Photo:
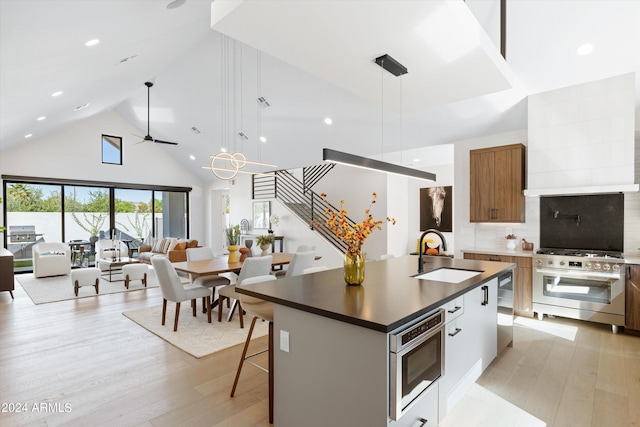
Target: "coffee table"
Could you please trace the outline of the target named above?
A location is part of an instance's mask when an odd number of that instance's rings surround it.
[[[124,277],[117,279],[112,279],[112,272],[121,272],[123,266],[128,264],[139,263],[138,259],[126,257],[119,258],[98,258],[98,264],[108,266],[108,278],[106,277],[107,275],[104,270],[101,276],[110,282],[116,281],[120,281],[124,280]]]

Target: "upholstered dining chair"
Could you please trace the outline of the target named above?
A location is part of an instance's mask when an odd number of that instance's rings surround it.
[[[263,276],[270,275],[272,261],[274,257],[270,256],[253,257],[245,259],[237,279],[236,284],[241,283],[245,280],[252,277]],[[241,329],[244,327],[243,318],[243,309],[239,301],[239,296],[235,291],[236,285],[229,285],[219,289],[218,319],[219,323],[222,319],[223,303],[225,298],[232,299],[234,300],[227,319],[230,320],[236,308],[238,308],[240,324]]]
[[[273,361],[274,361],[273,348],[273,329],[274,307],[273,303],[243,294],[238,294],[241,306],[247,313],[253,317],[238,367],[231,393],[231,397],[234,397],[243,365],[245,361],[259,368],[268,372],[269,378],[269,422],[273,423],[274,380]],[[268,349],[246,356],[247,352],[255,324],[258,318],[269,322],[268,329]],[[245,279],[238,282],[237,286],[242,286],[259,283],[263,283],[278,280],[274,275],[263,275]],[[267,350],[269,354],[268,363],[268,369],[258,365],[249,359],[265,352]]]
[[[174,331],[177,331],[181,302],[191,300],[194,318],[196,315],[196,299],[202,297],[207,299],[208,322],[211,323],[211,309],[209,297],[210,293],[210,289],[199,285],[190,285],[184,286],[174,268],[168,259],[161,257],[152,257],[151,260],[163,297],[162,325],[165,325],[167,301],[171,301],[176,302],[176,309],[174,323]]]
[[[312,267],[315,260],[315,251],[309,251],[307,252],[298,252],[294,253],[286,271],[284,277],[291,277],[303,274],[304,269]]]
[[[304,245],[304,244],[298,246],[295,253],[305,252],[309,252],[313,251],[315,255],[316,246],[314,245]],[[276,278],[289,277],[292,275],[287,275],[287,271],[291,268],[291,264],[287,266],[285,270],[277,271],[275,274]],[[293,275],[295,275],[302,274],[300,269],[300,271]]]
[[[216,274],[206,275],[195,278],[190,277],[192,284],[201,285],[211,289],[210,302],[211,305],[215,299],[215,292],[217,287],[229,285],[231,282],[229,278]],[[187,248],[186,253],[187,261],[209,260],[214,258],[214,253],[212,247],[198,247],[194,248]],[[203,298],[203,313],[205,310],[205,302]]]
[[[328,267],[326,266],[315,266],[313,267],[305,268],[302,274],[309,274],[322,271],[328,270]]]

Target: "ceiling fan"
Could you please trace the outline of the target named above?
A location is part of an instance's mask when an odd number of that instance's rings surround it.
[[[148,126],[147,133],[142,140],[137,143],[147,142],[151,142],[172,145],[179,145],[175,142],[167,141],[156,139],[150,136],[150,130],[149,132],[150,122],[149,114],[150,110],[150,89],[154,84],[151,82],[145,82],[145,86],[147,86],[148,92],[148,101],[147,122]]]

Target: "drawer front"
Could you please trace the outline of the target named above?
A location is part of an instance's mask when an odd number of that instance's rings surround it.
[[[450,321],[454,320],[464,313],[464,300],[463,296],[459,296],[459,297],[449,302],[441,307],[441,308],[445,310],[445,323],[449,323]]]

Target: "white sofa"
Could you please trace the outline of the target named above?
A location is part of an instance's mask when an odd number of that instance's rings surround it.
[[[37,278],[61,275],[68,275],[71,271],[71,250],[67,244],[60,242],[42,242],[34,245],[32,250],[33,256],[33,266],[34,276]]]

